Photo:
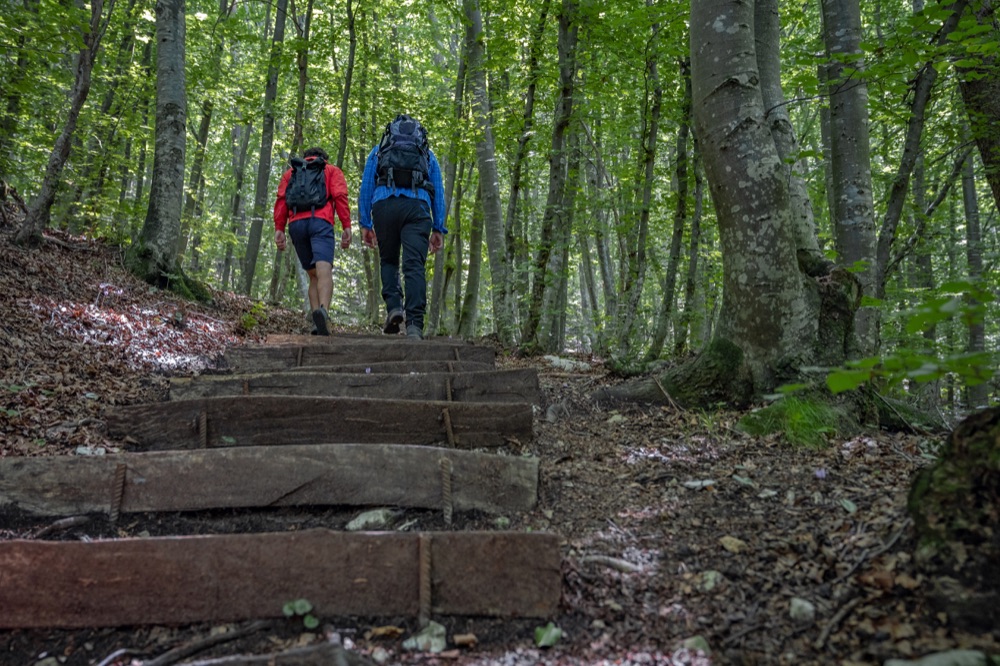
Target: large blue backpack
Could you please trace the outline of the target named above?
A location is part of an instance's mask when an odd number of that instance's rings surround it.
[[[325,172],[326,162],[322,157],[317,156],[310,160],[294,157],[290,159],[291,173],[285,194],[285,199],[288,209],[296,213],[308,210],[314,211],[325,206],[329,198],[327,193]]]
[[[429,175],[429,149],[426,130],[418,121],[405,114],[401,114],[388,124],[379,143],[376,166],[376,185],[400,188],[422,188],[434,196],[434,188]]]

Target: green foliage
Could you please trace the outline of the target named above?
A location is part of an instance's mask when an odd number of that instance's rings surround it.
[[[248,312],[244,313],[241,317],[240,322],[242,327],[245,331],[250,332],[267,318],[267,309],[265,305],[262,301],[255,301]]]
[[[284,616],[291,619],[300,618],[304,628],[311,630],[319,627],[319,620],[311,613],[313,606],[306,598],[300,598],[285,603],[282,609]]]
[[[826,445],[828,436],[835,434],[843,415],[839,409],[820,399],[812,399],[786,395],[767,406],[749,413],[740,420],[738,427],[751,435],[760,436],[783,432],[787,440],[793,444],[810,448],[820,448]]]
[[[552,647],[560,640],[563,634],[562,630],[552,622],[544,626],[536,627],[534,633],[536,646],[541,647]]]
[[[827,377],[827,386],[834,394],[856,389],[868,382],[875,382],[881,385],[896,386],[907,380],[924,383],[938,380],[950,375],[957,377],[968,385],[973,386],[989,381],[994,375],[997,364],[996,354],[991,352],[950,352],[916,351],[900,346],[890,353],[849,362],[842,368],[832,371]],[[965,326],[983,322],[988,308],[995,298],[992,292],[981,285],[967,281],[955,281],[946,284],[909,312],[905,324],[905,331],[911,335],[926,331],[940,324],[955,320]]]

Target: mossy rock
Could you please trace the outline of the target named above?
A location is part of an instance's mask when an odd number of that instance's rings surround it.
[[[974,628],[1000,625],[1000,577],[997,564],[1000,560],[1000,407],[976,413],[958,425],[950,436],[937,461],[917,474],[910,490],[908,508],[913,519],[917,538],[915,560],[926,573],[939,578],[932,596],[955,622]]]

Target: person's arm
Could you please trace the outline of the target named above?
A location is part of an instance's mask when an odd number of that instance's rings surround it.
[[[352,234],[349,201],[346,180],[342,171],[335,166],[329,165],[326,171],[327,190],[330,195],[331,203],[342,226],[342,233],[340,247],[345,250],[351,245]]]
[[[377,146],[371,150],[366,162],[359,191],[358,204],[359,221],[362,231],[362,240],[364,245],[373,248],[377,245],[377,241],[371,217],[371,210],[372,200],[375,188],[375,178]]]
[[[288,218],[288,210],[285,197],[288,183],[290,179],[291,170],[287,170],[283,175],[279,185],[273,212],[273,216],[275,228],[275,243],[278,250],[282,251],[286,248],[285,230]]]
[[[447,205],[440,166],[433,152],[429,150],[429,176],[435,191],[432,201],[433,230],[443,234],[447,233],[446,221]]]

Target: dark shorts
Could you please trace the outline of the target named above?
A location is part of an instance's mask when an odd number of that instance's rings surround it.
[[[333,264],[335,241],[333,225],[322,218],[310,217],[291,222],[287,227],[288,234],[294,246],[302,267],[307,270],[315,268],[316,262],[321,261]]]

